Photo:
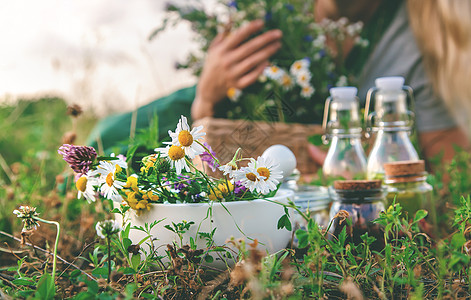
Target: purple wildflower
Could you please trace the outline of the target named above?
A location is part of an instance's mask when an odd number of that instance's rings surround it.
[[[236,181],[234,184],[234,194],[237,195],[241,195],[247,191],[247,189],[240,181]]]
[[[219,164],[215,161],[214,157],[216,157],[216,153],[212,150],[211,146],[205,142],[204,141],[204,146],[211,152],[209,153],[206,151],[201,154],[200,153],[200,158],[203,162],[207,162],[208,166],[210,167],[213,172],[215,172],[219,166]]]
[[[182,175],[177,177],[180,182],[178,182],[174,183],[174,189],[180,191],[182,190],[191,184],[192,180],[190,180],[190,177],[186,175]],[[189,180],[184,180],[187,179]]]
[[[324,49],[320,49],[319,52],[320,57],[322,58],[326,56],[326,51]]]
[[[285,8],[289,10],[290,11],[294,11],[294,6],[290,4],[285,4]]]
[[[58,153],[63,156],[63,158],[69,165],[77,174],[86,174],[97,157],[97,153],[93,147],[83,146],[77,146],[68,144],[64,144],[59,148]]]
[[[313,37],[310,35],[305,35],[303,38],[304,41],[308,42],[312,42],[313,41]]]
[[[232,8],[238,9],[238,6],[237,1],[230,1],[228,4],[229,7],[234,7]]]

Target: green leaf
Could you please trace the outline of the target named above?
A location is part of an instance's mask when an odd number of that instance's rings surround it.
[[[125,288],[126,299],[134,299],[133,294],[137,289],[137,288],[136,284],[132,283],[128,284],[127,284]]]
[[[87,281],[89,280],[85,281],[85,284],[86,282],[88,288],[88,292],[94,294],[98,294],[99,290],[99,287],[97,282],[93,281]]]
[[[34,286],[36,283],[34,282],[29,280],[23,279],[19,278],[21,279],[16,279],[12,281],[12,283],[19,286],[20,285],[30,286]]]
[[[322,136],[321,134],[317,134],[308,137],[308,141],[312,144],[316,146],[321,146],[323,145]]]
[[[123,273],[125,275],[132,275],[136,274],[136,272],[133,268],[127,267],[125,268],[120,268],[119,271]]]
[[[451,244],[454,249],[458,249],[462,247],[466,242],[466,239],[463,233],[459,232],[459,233],[454,234],[451,240]]]
[[[295,234],[298,240],[298,248],[304,248],[308,246],[309,235],[308,234],[305,230],[299,229],[297,230],[296,230]]]
[[[108,161],[118,160],[119,159],[118,157],[104,156],[98,156],[97,159],[97,161],[105,160]]]
[[[99,267],[101,268],[96,268],[96,269],[92,271],[92,275],[96,276],[97,277],[102,276],[100,277],[107,278],[108,274],[108,269],[105,267]]]
[[[41,299],[53,299],[53,298],[55,294],[55,285],[53,281],[52,276],[48,273],[44,273],[39,280],[35,296]]]
[[[152,237],[149,235],[148,235],[142,239],[138,242],[138,245],[141,245],[146,241]]]
[[[415,215],[414,220],[413,222],[415,223],[425,218],[428,214],[429,213],[425,210],[418,210]]]
[[[133,254],[131,260],[132,268],[137,271],[138,268],[140,264],[141,260],[141,255],[139,254]]]
[[[99,300],[110,300],[114,299],[111,295],[103,293],[101,293],[98,297]]]
[[[27,298],[32,295],[35,291],[33,290],[26,290],[24,291],[18,291],[17,295],[21,297],[26,299]]]
[[[204,258],[205,262],[210,263],[211,263],[215,260],[214,259],[211,255],[206,255]]]
[[[122,236],[123,238],[127,238],[129,237],[129,233],[131,228],[131,224],[129,222],[126,227],[122,232]]]
[[[132,242],[129,238],[125,237],[124,239],[123,237],[123,245],[124,249],[128,249],[128,248],[132,243]]]
[[[277,228],[280,229],[285,228],[290,231],[292,230],[292,226],[288,216],[287,215],[283,215],[278,221]]]

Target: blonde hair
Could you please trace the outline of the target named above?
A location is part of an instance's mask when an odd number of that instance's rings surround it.
[[[408,0],[408,8],[411,26],[417,39],[418,45],[422,51],[426,70],[432,82],[435,92],[444,100],[446,105],[464,131],[470,136],[471,132],[471,124],[469,120],[471,113],[471,1],[467,0]]]

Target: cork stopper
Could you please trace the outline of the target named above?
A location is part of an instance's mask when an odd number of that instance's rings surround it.
[[[334,189],[339,190],[371,190],[380,189],[382,184],[382,180],[337,180],[339,181],[334,181]]]
[[[386,163],[383,165],[385,172],[386,177],[392,177],[411,176],[415,175],[422,176],[425,171],[425,164],[423,160],[417,161],[401,161]]]

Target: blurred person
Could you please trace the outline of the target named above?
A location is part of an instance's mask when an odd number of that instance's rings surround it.
[[[410,27],[406,1],[371,0],[317,0],[315,14],[317,21],[327,18],[334,20],[346,16],[351,22],[363,21],[365,37],[371,44],[365,49],[354,48],[352,43],[345,43],[343,52],[346,56],[347,67],[354,69],[358,74],[359,98],[364,101],[368,89],[374,86],[374,78],[386,76],[403,76],[406,83],[414,89],[415,103],[420,145],[426,157],[431,157],[443,150],[445,154],[444,159],[450,159],[453,155],[453,143],[462,147],[468,146],[468,140],[462,129],[459,128],[444,102],[436,95],[445,96],[439,92],[435,93],[432,87],[433,77],[431,81],[425,72],[422,60],[422,54],[417,46],[416,40]],[[263,21],[255,20],[229,34],[222,33],[216,37],[209,48],[204,66],[196,88],[183,89],[169,96],[153,102],[137,111],[137,128],[146,126],[155,111],[159,112],[159,131],[165,134],[168,129],[173,130],[174,122],[180,114],[187,115],[191,114],[193,121],[208,116],[217,116],[217,107],[222,104],[229,88],[242,89],[254,83],[269,63],[269,59],[281,46],[282,31],[273,30],[257,35],[263,28]],[[105,149],[118,140],[118,135],[125,139],[125,126],[131,123],[131,113],[111,117],[100,123],[91,136],[91,142],[100,137]],[[322,165],[325,154],[313,145],[308,150],[315,161]],[[416,6],[423,1],[417,0]],[[312,121],[320,123],[321,119]],[[415,15],[421,13],[414,10]],[[116,126],[120,126],[120,130],[116,130]]]
[[[324,18],[334,19],[344,16],[353,21],[365,21],[365,31],[373,30],[369,40],[374,40],[388,16],[394,16],[374,46],[358,77],[359,97],[364,101],[368,89],[374,86],[374,81],[377,77],[390,76],[403,76],[407,85],[411,86],[414,91],[416,120],[420,149],[424,158],[431,158],[443,152],[443,161],[450,161],[454,155],[453,144],[463,148],[469,148],[469,124],[464,124],[467,120],[467,113],[471,111],[471,100],[470,86],[467,82],[470,77],[469,63],[471,56],[470,46],[471,18],[471,1],[452,0],[426,1],[419,0],[391,1],[398,3],[398,8],[388,12],[381,8],[386,0],[360,0],[356,1],[340,0],[318,0],[316,8],[316,17],[320,20]],[[310,146],[309,150],[312,158],[321,165],[326,154],[314,146]],[[349,45],[345,45],[345,52],[351,51],[350,57],[355,49],[348,49]],[[382,14],[383,18],[376,18]]]
[[[440,96],[459,126],[430,133],[423,134],[420,141],[426,156],[436,155],[443,147],[445,151],[445,157],[450,158],[453,152],[442,145],[449,142],[464,147],[470,147],[468,138],[471,133],[471,125],[469,116],[471,112],[471,24],[471,1],[453,0],[438,0],[432,1],[408,0],[408,8],[411,26],[417,39],[418,44],[423,56],[425,67],[435,93]]]

